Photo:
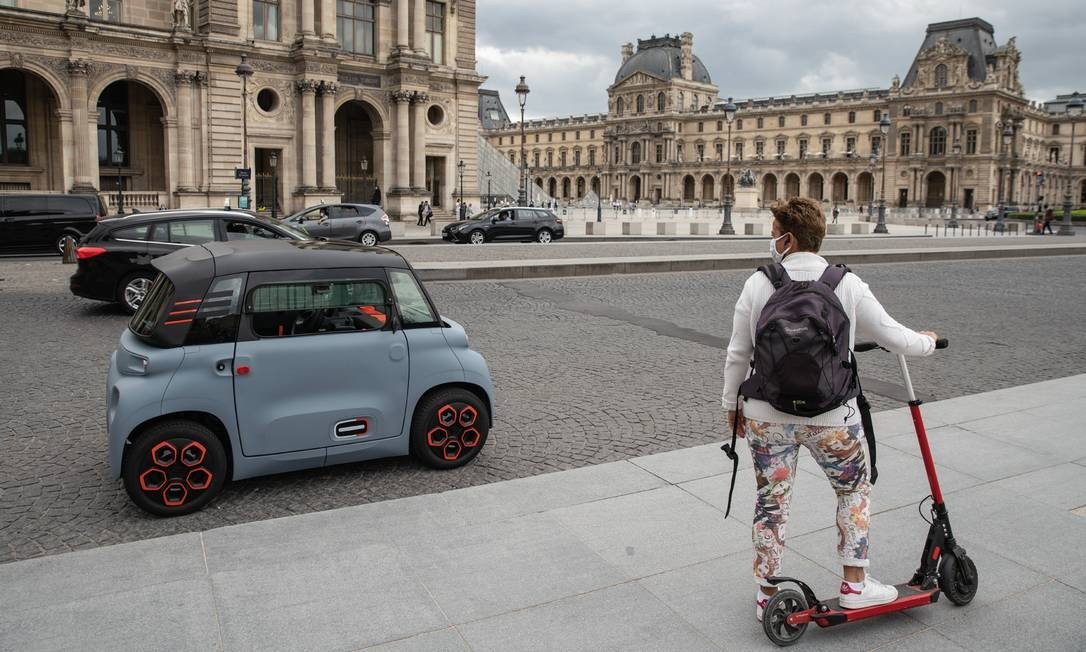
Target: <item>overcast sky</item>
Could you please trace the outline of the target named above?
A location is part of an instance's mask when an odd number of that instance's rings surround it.
[[[606,111],[606,87],[613,82],[620,63],[621,44],[654,35],[694,33],[694,53],[703,61],[723,97],[745,98],[870,87],[887,87],[894,73],[904,77],[923,40],[927,23],[978,16],[992,24],[999,45],[1014,35],[1022,55],[1020,77],[1029,99],[1047,100],[1074,90],[1086,91],[1084,36],[1086,32],[1086,13],[1080,0],[831,0],[491,0],[477,0],[477,71],[490,77],[483,87],[498,90],[513,121],[520,117],[513,89],[522,74],[531,88],[526,110],[528,118],[562,116]]]

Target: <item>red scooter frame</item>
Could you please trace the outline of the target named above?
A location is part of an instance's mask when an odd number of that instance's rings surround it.
[[[811,621],[824,628],[935,603],[942,592],[955,604],[960,606],[970,603],[977,592],[978,580],[976,567],[965,551],[955,540],[937,476],[920,410],[921,401],[916,398],[904,356],[898,355],[898,361],[903,377],[909,406],[931,491],[930,526],[919,567],[909,582],[897,585],[898,598],[891,603],[856,609],[841,609],[836,598],[820,601],[809,586],[798,579],[787,577],[773,577],[766,580],[773,585],[793,583],[800,589],[779,589],[764,606],[763,627],[769,639],[779,646],[791,645],[800,639]],[[858,353],[883,347],[873,343],[860,343],[854,348]],[[947,348],[948,341],[940,338],[935,345],[937,349]]]

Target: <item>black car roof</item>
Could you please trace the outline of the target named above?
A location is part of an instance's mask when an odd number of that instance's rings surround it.
[[[216,276],[221,276],[246,272],[313,269],[376,267],[409,268],[408,264],[398,252],[381,247],[370,247],[346,241],[304,241],[278,239],[274,240],[249,240],[226,242],[209,242],[198,247],[214,258]]]

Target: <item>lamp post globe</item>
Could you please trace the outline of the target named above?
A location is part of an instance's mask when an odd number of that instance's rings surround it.
[[[725,146],[726,162],[726,171],[723,204],[723,222],[717,234],[722,235],[734,235],[735,231],[731,219],[731,214],[733,202],[732,191],[734,184],[730,171],[731,148],[730,143],[732,125],[738,109],[729,96],[727,103],[723,107],[725,120],[727,124],[727,137]]]
[[[254,74],[254,70],[247,60],[247,56],[243,54],[240,63],[235,69],[235,74],[242,79],[242,92],[241,96],[242,106],[242,168],[248,170],[249,166],[247,136],[248,93],[247,86],[248,79]],[[245,208],[250,208],[250,183],[248,173],[242,175],[241,184],[241,195],[245,197]]]
[[[1071,121],[1071,139],[1068,160],[1068,177],[1063,206],[1064,217],[1057,235],[1070,236],[1076,234],[1072,228],[1072,168],[1074,153],[1075,129],[1078,118],[1082,116],[1085,102],[1076,91],[1066,105],[1067,114]]]
[[[527,189],[526,182],[525,131],[524,116],[526,100],[530,90],[528,86],[525,82],[525,77],[520,75],[520,80],[515,89],[520,109],[520,130],[521,134],[520,153],[520,176],[518,192],[518,205],[523,206],[527,203],[526,193]]]
[[[882,135],[882,141],[884,144],[882,148],[882,170],[881,177],[880,196],[878,210],[878,220],[873,233],[887,234],[886,217],[885,189],[886,183],[886,153],[888,148],[885,144],[887,140],[891,124],[888,112],[884,112],[879,122],[879,129]]]

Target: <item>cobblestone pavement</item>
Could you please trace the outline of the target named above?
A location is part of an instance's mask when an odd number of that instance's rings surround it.
[[[496,425],[487,446],[475,464],[454,472],[434,472],[406,458],[335,467],[236,482],[204,512],[177,519],[155,519],[132,507],[119,482],[110,478],[105,460],[103,389],[108,356],[127,320],[116,308],[71,297],[65,286],[72,268],[53,260],[0,260],[0,469],[0,562],[230,524],[438,491],[610,461],[722,440],[724,434],[719,406],[723,352],[734,302],[747,272],[712,272],[495,282],[433,283],[428,286],[444,313],[466,325],[474,347],[488,357],[497,390]],[[951,349],[914,364],[916,387],[933,397],[943,398],[1086,372],[1086,256],[970,262],[869,265],[857,269],[892,313],[907,325],[935,329],[953,340]],[[896,380],[892,357],[872,353],[862,361],[866,377]],[[891,400],[877,397],[876,406],[889,408]]]
[[[394,241],[388,244],[412,263],[430,262],[584,258],[750,253],[766,253],[768,249],[768,238],[750,238],[746,239],[726,239],[670,241],[664,240],[614,242],[559,241],[548,246],[534,243],[490,243],[480,246],[447,244],[398,244]],[[823,250],[827,252],[860,250],[908,249],[965,246],[969,247],[1080,243],[1086,241],[1086,236],[1062,237],[1011,236],[989,237],[870,237],[833,237],[824,241]]]

